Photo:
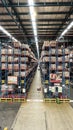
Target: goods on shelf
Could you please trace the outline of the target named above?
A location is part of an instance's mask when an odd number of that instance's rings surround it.
[[[40,63],[41,77],[43,85],[44,97],[47,98],[47,97],[50,98],[58,97],[61,98],[68,98],[69,96],[69,92],[70,90],[69,85],[70,75],[70,71],[69,73],[70,66],[66,65],[68,64],[70,59],[69,56],[69,49],[67,48],[65,48],[64,43],[62,46],[60,45],[55,41],[50,41],[52,42],[46,41],[45,41],[43,45],[41,54]],[[67,83],[68,80],[68,85]]]
[[[29,89],[35,73],[37,65],[37,58],[36,60],[35,56],[31,50],[28,45],[24,44],[21,45],[21,43],[15,42],[13,43],[12,44],[13,48],[9,49],[10,48],[2,48],[0,51],[1,52],[0,55],[1,55],[0,62],[1,66],[0,67],[0,91],[1,89],[0,96],[2,97],[6,97],[10,95],[10,91],[11,93],[12,95],[13,93],[13,97],[16,95],[18,95],[18,97],[24,95],[22,96],[26,96],[27,92]],[[0,44],[0,48],[1,46],[3,44]]]

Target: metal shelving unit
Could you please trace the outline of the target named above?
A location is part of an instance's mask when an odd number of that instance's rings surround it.
[[[47,66],[47,65],[49,66],[45,68],[47,69],[45,70],[49,72],[47,74],[48,80],[47,84],[48,85],[44,84],[44,88],[46,88],[46,91],[44,91],[44,97],[47,98],[58,98],[56,97],[63,98],[69,98],[70,96],[70,85],[65,83],[67,82],[66,81],[70,82],[69,79],[70,78],[69,71],[70,65],[67,69],[66,67],[66,63],[69,63],[69,59],[66,58],[69,57],[69,52],[69,51],[67,47],[66,49],[63,43],[63,47],[61,48],[62,47],[57,45],[59,44],[55,42],[55,43],[53,42],[55,45],[52,44],[52,42],[50,42],[47,47],[47,48],[49,52],[47,58],[46,55],[42,55],[41,58],[41,59],[43,59],[44,56],[47,60],[48,57],[48,61],[43,62],[43,60],[42,60],[41,61],[41,75],[43,76],[40,76],[45,78],[44,81],[46,80],[45,75],[43,72],[42,64],[44,63]],[[67,55],[65,52],[66,51],[68,51],[67,53],[68,53]],[[45,53],[45,48],[44,51]],[[67,76],[66,74],[67,72]],[[45,47],[45,44],[44,45]]]
[[[11,53],[9,53],[9,48],[7,46],[7,49],[5,46],[4,50],[3,49],[1,46],[1,43],[0,46],[0,65],[1,63],[0,68],[0,94],[1,98],[23,98],[21,97],[25,98],[29,89],[34,76],[34,74],[36,70],[37,65],[37,61],[35,57],[34,56],[33,54],[31,57],[31,50],[25,46],[25,48],[21,48],[21,46],[15,46],[13,42],[11,43],[12,47],[13,48],[10,48],[11,49]],[[8,79],[9,81],[8,77],[11,78],[17,77],[17,80],[15,84],[13,83],[9,83]],[[29,60],[27,62],[27,58],[28,59],[30,59],[28,58],[33,59],[33,63],[31,63],[31,60],[29,63]],[[3,70],[4,70],[5,74],[4,72],[4,77],[2,80],[2,70]],[[29,53],[30,51],[29,55],[26,55],[25,53],[26,49]],[[2,90],[1,92],[2,86],[3,88],[5,84],[4,93]],[[5,65],[3,69],[2,69],[2,64],[3,62]],[[9,87],[11,87],[12,85],[12,89],[13,90],[9,91]],[[22,53],[22,49],[24,53],[23,55]],[[21,61],[21,58],[23,58],[23,61]],[[22,77],[22,71],[24,75]],[[3,52],[3,55],[2,52],[2,51],[5,51],[6,52]],[[2,62],[2,57],[4,58]],[[32,65],[30,67],[30,62]],[[10,60],[9,62],[9,58],[11,58]],[[17,75],[15,74],[16,72],[17,74]],[[17,48],[17,53],[16,51]],[[8,46],[8,42],[7,45]]]

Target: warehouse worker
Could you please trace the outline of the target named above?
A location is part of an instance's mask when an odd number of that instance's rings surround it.
[[[5,126],[4,130],[8,130],[7,126],[6,128]]]

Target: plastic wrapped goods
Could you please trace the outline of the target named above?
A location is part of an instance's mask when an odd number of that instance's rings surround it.
[[[8,62],[13,62],[13,57],[11,56],[8,57]]]
[[[5,71],[6,67],[6,66],[3,62],[2,65],[2,71],[4,69]]]
[[[1,58],[1,62],[6,62],[7,60],[6,56],[2,56]]]
[[[42,49],[45,49],[45,47],[49,47],[49,41],[44,41],[44,43]]]
[[[22,55],[29,56],[30,54],[28,50],[27,51],[25,50],[21,52]]]
[[[21,77],[25,77],[25,72],[22,72],[21,70],[20,75]],[[14,72],[14,76],[19,76],[19,72]]]
[[[25,62],[23,63],[28,62],[28,57],[21,57],[21,62]]]
[[[65,49],[65,54],[69,54],[69,49]]]
[[[62,55],[62,49],[58,49],[58,54]]]
[[[51,62],[56,62],[56,57],[51,56],[53,57],[51,57]]]
[[[55,49],[51,49],[51,55],[55,55],[56,54],[56,50]],[[49,53],[49,52],[48,51],[48,53]]]
[[[56,41],[50,41],[50,46],[52,47],[56,47],[56,43],[57,45]]]
[[[7,49],[3,49],[0,51],[2,52],[0,53],[5,55],[7,53]]]
[[[43,62],[48,62],[49,61],[49,57],[43,57]]]
[[[14,42],[13,45],[14,47],[19,48],[21,47],[21,44],[18,42]]]
[[[12,55],[13,54],[13,50],[12,49],[8,49],[8,55]]]
[[[12,68],[12,64],[8,64],[8,69],[11,70],[15,68]]]
[[[20,68],[19,69],[19,64],[14,64],[14,70],[23,69],[27,70],[25,69],[27,69],[27,65],[25,64],[20,64]]]
[[[21,52],[20,49],[14,49],[14,54],[18,55],[22,53]]]

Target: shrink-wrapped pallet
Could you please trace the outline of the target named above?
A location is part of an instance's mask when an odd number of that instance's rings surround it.
[[[56,54],[56,50],[55,49],[51,49],[51,55],[55,55]]]
[[[6,56],[2,56],[1,58],[1,62],[7,62],[7,60]]]
[[[20,49],[14,49],[14,54],[18,55],[22,54],[21,53]]]
[[[51,56],[53,57],[51,57],[51,62],[56,62],[56,57]]]
[[[62,57],[58,57],[58,62],[62,62],[63,61]]]
[[[65,56],[65,61],[69,61],[69,55],[67,56]]]
[[[49,41],[44,41],[44,43],[42,49],[46,49],[44,48],[49,47]]]
[[[2,55],[6,55],[7,53],[7,49],[1,49],[1,53]]]
[[[62,49],[58,49],[58,54],[61,55],[62,55]]]
[[[56,41],[50,41],[50,46],[52,47],[56,47],[56,43],[57,45]]]
[[[2,85],[1,86],[1,91],[4,92],[8,90],[8,85],[4,84]],[[2,94],[3,94],[3,93],[2,92]]]
[[[65,54],[69,54],[69,49],[65,49]]]
[[[62,70],[64,68],[62,66],[58,66],[58,70]]]
[[[28,57],[21,57],[21,62],[25,62],[23,63],[28,62]]]
[[[14,64],[14,70],[18,69],[16,70],[21,69],[25,69],[26,70],[27,69],[27,65],[25,64],[20,64],[20,67],[19,64]]]
[[[13,67],[12,69],[12,64],[8,64],[8,69],[11,70],[15,68]]]
[[[22,44],[21,47],[21,49],[26,49],[24,50],[28,49],[29,51],[29,45],[25,44]]]
[[[42,54],[41,52],[42,57],[47,55],[48,57],[49,55],[49,51],[44,51],[46,50],[42,51]]]
[[[69,77],[69,72],[65,72],[65,77]]]
[[[49,57],[45,56],[47,57],[43,57],[42,61],[45,62],[49,62]]]
[[[56,69],[56,65],[55,64],[51,64],[51,69],[55,70]]]
[[[1,69],[3,70],[4,69],[5,71],[6,67],[6,64],[2,63],[2,65]]]
[[[29,56],[29,51],[27,50],[25,50],[20,53],[25,56]]]
[[[8,85],[8,91],[13,91],[13,86],[12,85]]]
[[[27,71],[23,72],[22,70],[20,73],[20,77],[25,77],[29,74],[30,70],[29,72]],[[14,76],[19,76],[19,72],[14,72]]]
[[[8,57],[8,62],[13,62],[13,57],[11,56]]]
[[[8,49],[8,52],[6,52],[10,55],[13,55],[13,49]]]
[[[15,48],[20,48],[21,47],[21,43],[17,42],[14,42],[13,45]]]

